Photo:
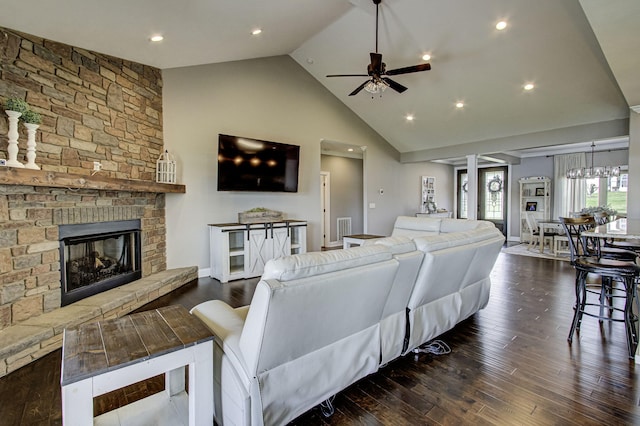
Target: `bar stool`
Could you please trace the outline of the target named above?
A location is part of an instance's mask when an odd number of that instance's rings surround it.
[[[629,358],[634,358],[638,340],[637,324],[638,316],[633,313],[633,304],[637,296],[637,292],[635,283],[640,275],[640,267],[634,263],[611,259],[606,259],[599,256],[599,239],[582,237],[581,233],[595,224],[595,220],[591,218],[559,218],[568,237],[571,254],[571,263],[576,271],[576,279],[575,284],[576,300],[573,319],[568,339],[571,344],[574,333],[580,330],[583,315],[595,317],[601,322],[605,320],[625,323],[626,334]],[[601,276],[601,284],[595,287],[587,284],[587,276],[590,273]],[[614,307],[614,299],[624,299],[624,308]],[[589,294],[598,294],[598,304],[587,300]],[[623,318],[613,318],[614,311],[623,313]],[[600,308],[598,313],[587,311],[592,307]],[[619,282],[623,288],[616,287],[613,282]],[[606,316],[605,310],[609,311]]]

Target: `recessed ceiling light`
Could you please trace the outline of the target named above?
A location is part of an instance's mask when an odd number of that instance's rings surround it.
[[[165,38],[161,35],[154,35],[150,37],[150,40],[153,42],[159,42],[163,40]]]
[[[407,114],[405,117],[406,120],[408,121],[412,121],[414,120],[414,116],[411,114]]]
[[[352,148],[348,148],[347,152],[348,150],[348,152],[352,152],[355,150]]]
[[[496,24],[496,29],[499,30],[504,30],[507,26],[507,22],[505,21],[501,21]]]
[[[533,90],[535,86],[531,83],[528,83],[523,86],[524,90],[529,91]]]
[[[456,108],[460,109],[464,107],[464,103],[460,101],[458,102],[457,102],[455,106],[456,106]]]
[[[422,57],[423,60],[425,61],[429,61],[431,58],[432,57],[428,54],[424,54]]]
[[[255,28],[257,29],[252,30],[252,35],[257,35],[261,34],[262,30],[259,28]]]

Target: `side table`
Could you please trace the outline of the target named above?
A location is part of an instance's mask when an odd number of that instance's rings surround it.
[[[183,306],[169,306],[118,318],[85,324],[64,330],[61,377],[62,395],[62,418],[64,426],[77,425],[94,425],[93,398],[148,378],[165,373],[165,391],[109,412],[95,418],[95,424],[164,424],[213,425],[213,335],[199,319],[191,315]],[[189,393],[185,391],[185,366],[189,367]]]
[[[373,239],[384,238],[384,236],[368,234],[355,234],[351,235],[343,236],[343,248],[345,249],[350,248],[353,244],[362,245],[367,240]]]

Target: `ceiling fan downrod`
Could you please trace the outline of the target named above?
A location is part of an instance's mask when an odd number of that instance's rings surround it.
[[[375,31],[376,35],[375,40],[375,52],[378,53],[378,35],[379,27],[378,29],[379,21],[379,5],[381,2],[381,0],[373,0],[373,2],[376,6],[376,27]]]

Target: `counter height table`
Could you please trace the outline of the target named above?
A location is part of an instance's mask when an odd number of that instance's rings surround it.
[[[62,393],[62,419],[65,426],[141,424],[166,425],[213,425],[213,335],[199,319],[193,316],[182,306],[169,306],[154,310],[86,324],[64,330],[61,379]],[[163,373],[165,374],[165,391],[96,417],[94,423],[92,398]],[[185,366],[189,366],[189,393],[185,392]]]
[[[635,219],[621,218],[603,225],[599,225],[591,231],[587,231],[583,232],[583,235],[592,237],[626,239],[640,239],[640,219]]]

